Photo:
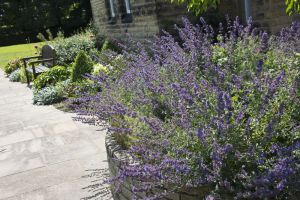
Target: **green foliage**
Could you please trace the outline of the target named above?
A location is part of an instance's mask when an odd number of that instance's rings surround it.
[[[171,0],[172,3],[186,4],[189,11],[195,12],[197,16],[198,15],[205,12],[206,11],[208,7],[212,7],[216,8],[220,2],[220,0]]]
[[[58,38],[58,39],[51,42],[52,46],[55,48],[57,56],[57,63],[61,65],[67,64],[73,62],[77,55],[79,51],[83,51],[87,53],[90,57],[91,56],[97,52],[97,50],[95,46],[95,40],[90,37],[94,34],[90,30],[86,30],[82,32],[72,36],[73,37],[65,38]]]
[[[111,50],[118,53],[121,53],[121,50],[119,46],[118,45],[117,41],[116,41],[109,39],[105,39],[105,40],[102,46],[101,51],[102,53],[102,51]]]
[[[71,76],[71,81],[74,82],[79,81],[83,79],[83,75],[87,74],[88,72],[89,74],[92,72],[93,68],[93,63],[91,59],[84,51],[80,51],[78,54],[72,67]]]
[[[40,89],[50,85],[53,85],[58,82],[61,81],[65,80],[69,78],[69,73],[67,69],[65,67],[61,66],[56,66],[45,72],[39,75],[33,82],[34,87],[38,89]]]
[[[19,82],[20,80],[20,69],[18,69],[16,70],[9,75],[9,81],[14,82]]]
[[[53,35],[50,29],[48,29],[47,28],[46,33],[48,37],[47,39],[45,35],[40,32],[39,34],[38,32],[37,39],[38,39],[42,42],[51,41],[55,39],[53,36]],[[57,34],[58,39],[59,38],[63,38],[61,34],[63,33],[59,31]]]
[[[91,74],[96,75],[98,75],[102,73],[107,74],[109,73],[109,69],[108,71],[107,67],[104,66],[98,63],[97,64],[93,66],[93,73]]]
[[[103,66],[106,68],[108,74],[112,77],[116,78],[122,74],[122,73],[128,69],[128,65],[125,63],[127,63],[123,55],[119,54],[113,55],[108,55],[104,53],[103,53],[99,55],[101,61],[107,65]]]
[[[48,36],[48,40],[50,41],[54,39],[53,35],[50,29],[47,29],[46,32]]]
[[[69,78],[68,80],[60,82],[57,83],[56,86],[62,88],[61,91],[61,95],[66,98],[72,98],[79,97],[79,94],[84,92],[85,93],[95,94],[96,93],[100,91],[101,91],[101,87],[97,84],[90,80],[83,80],[79,82],[71,82],[71,80]]]
[[[26,74],[25,68],[23,66],[20,70],[19,75],[20,73],[20,82],[23,83],[27,83]],[[33,74],[29,72],[27,72],[29,80],[30,81],[34,80],[33,79]]]
[[[285,0],[287,8],[286,9],[286,13],[289,15],[291,15],[296,12],[296,13],[300,13],[300,1],[298,0]]]
[[[57,35],[55,39],[64,39],[65,38],[64,33],[63,31],[59,31],[58,30]]]
[[[45,36],[41,33],[38,33],[37,38],[39,40],[43,42],[46,42],[47,40]]]
[[[10,0],[1,0],[0,6],[1,10],[0,21],[0,27],[5,26],[9,28],[4,32],[8,35],[22,35],[31,31],[45,31],[50,28],[53,28],[52,31],[56,31],[57,27],[60,27],[64,30],[69,33],[79,28],[85,27],[90,21],[92,16],[90,2],[86,0],[50,0],[52,1],[44,0],[32,0],[28,1]],[[1,28],[0,41],[3,32]]]
[[[11,61],[4,67],[4,72],[8,75],[15,71],[16,70],[22,67],[23,65],[22,60],[18,59],[15,59]]]
[[[96,48],[100,50],[101,50],[106,40],[106,37],[101,34],[96,34],[95,43]]]
[[[64,99],[62,95],[61,94],[62,92],[61,87],[53,86],[48,86],[50,87],[46,87],[40,90],[34,90],[33,95],[34,93],[33,102],[34,104],[39,105],[49,105],[55,103],[57,103],[63,100]]]

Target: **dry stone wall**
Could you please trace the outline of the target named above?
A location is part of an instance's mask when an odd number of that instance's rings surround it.
[[[109,169],[111,177],[116,176],[120,170],[123,161],[128,161],[129,157],[127,156],[111,134],[107,134],[106,138],[107,160],[109,165]],[[205,198],[209,193],[211,187],[207,187],[195,188],[187,188],[177,193],[173,193],[162,199],[163,200],[200,200]],[[128,180],[120,186],[119,191],[115,193],[114,190],[118,186],[114,184],[111,184],[112,191],[114,200],[133,200],[133,194],[130,188],[134,184],[139,184],[134,180]],[[222,198],[225,200],[231,200],[234,199],[230,196]],[[145,197],[145,194],[141,194],[137,195],[141,198]],[[157,189],[157,192],[162,192],[162,190]]]

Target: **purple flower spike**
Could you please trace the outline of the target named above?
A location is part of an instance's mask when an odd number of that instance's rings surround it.
[[[204,144],[205,142],[205,134],[206,136],[204,129],[202,128],[198,128],[196,131],[196,135],[200,141]]]
[[[268,41],[269,41],[269,37],[267,33],[265,32],[263,32],[261,41],[261,45],[260,52],[262,53],[266,53],[268,50],[269,46]]]
[[[263,60],[259,60],[257,65],[256,72],[257,75],[260,75],[263,70],[263,64],[264,64]]]

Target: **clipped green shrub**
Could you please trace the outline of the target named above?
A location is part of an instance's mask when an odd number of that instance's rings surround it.
[[[40,89],[50,85],[53,85],[58,82],[61,81],[65,80],[69,78],[69,73],[67,69],[63,66],[55,66],[48,71],[41,74],[33,81],[33,84],[36,89]]]
[[[15,59],[11,61],[4,67],[4,72],[8,75],[9,75],[16,70],[22,67],[23,65],[22,60],[18,59]]]
[[[84,51],[80,51],[78,54],[72,67],[71,76],[71,81],[74,82],[82,80],[84,77],[82,76],[88,73],[91,73],[93,69],[93,63],[91,59]]]
[[[55,103],[57,103],[63,100],[64,98],[61,94],[61,89],[60,87],[52,86],[48,86],[50,87],[46,87],[40,90],[35,89],[33,93],[33,103],[37,105],[49,105]]]
[[[9,75],[9,81],[14,82],[19,82],[20,80],[20,69],[18,69],[14,71]]]

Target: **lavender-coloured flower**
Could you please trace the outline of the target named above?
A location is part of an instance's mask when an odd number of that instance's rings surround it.
[[[256,72],[257,75],[260,75],[263,69],[263,64],[264,64],[263,60],[259,60],[257,65]]]
[[[269,37],[267,33],[265,32],[263,32],[261,39],[261,43],[260,52],[262,53],[266,53],[268,50],[269,46],[268,41],[269,41]]]
[[[196,131],[196,135],[199,140],[204,144],[205,144],[205,134],[206,136],[205,131],[203,128],[198,128]]]

